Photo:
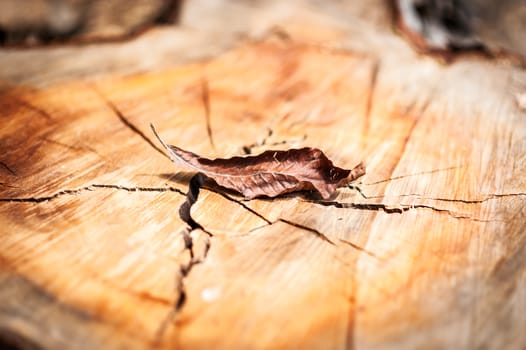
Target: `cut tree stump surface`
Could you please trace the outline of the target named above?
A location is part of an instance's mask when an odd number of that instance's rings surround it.
[[[21,86],[3,90],[0,99],[2,126],[0,133],[0,336],[9,343],[48,348],[357,348],[401,349],[416,348],[467,348],[517,349],[526,345],[526,115],[524,101],[526,74],[520,67],[477,57],[463,57],[448,65],[413,52],[408,44],[388,30],[352,29],[313,20],[302,24],[291,23],[263,39],[244,42],[213,59],[150,73],[63,82],[37,88]],[[321,148],[337,166],[349,168],[364,159],[368,173],[351,188],[341,188],[336,197],[326,202],[304,194],[246,201],[234,193],[203,188],[191,216],[206,229],[189,231],[178,215],[192,174],[182,171],[164,156],[148,125],[152,122],[165,141],[210,158],[308,146]]]

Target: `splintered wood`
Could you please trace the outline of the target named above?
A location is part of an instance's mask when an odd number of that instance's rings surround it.
[[[45,348],[163,348],[167,349],[318,348],[330,349],[359,348],[403,349],[414,348],[517,348],[526,343],[526,243],[526,116],[514,97],[524,70],[479,59],[465,59],[448,66],[413,53],[407,44],[388,31],[371,35],[371,45],[356,51],[359,35],[328,29],[324,38],[299,39],[297,26],[290,29],[288,39],[273,38],[241,45],[211,60],[160,72],[100,80],[95,83],[69,82],[38,89],[20,88],[1,91],[0,102],[3,123],[0,132],[0,335],[5,339]],[[323,202],[292,194],[269,199],[245,200],[237,194],[203,188],[190,214],[201,227],[190,229],[178,215],[192,174],[174,166],[160,150],[148,126],[153,122],[164,139],[209,159],[259,153],[268,149],[318,147],[336,164],[350,166],[364,159],[368,173],[351,186],[339,188],[336,197]]]

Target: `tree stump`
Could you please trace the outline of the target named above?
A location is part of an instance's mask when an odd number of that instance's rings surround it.
[[[3,122],[0,140],[0,338],[23,348],[303,348],[397,348],[514,349],[525,346],[526,310],[526,155],[525,70],[506,63],[474,56],[461,58],[448,65],[418,54],[392,31],[358,23],[338,25],[311,18],[311,22],[291,22],[259,40],[246,41],[212,59],[154,72],[57,83],[38,88],[20,86],[3,90],[0,99]],[[349,168],[364,159],[368,173],[350,188],[341,188],[335,198],[326,201],[299,195],[246,201],[236,194],[204,188],[192,210],[192,216],[205,230],[190,230],[178,215],[191,175],[169,162],[148,127],[152,122],[164,140],[209,158],[258,153],[268,149],[320,147],[337,165]]]

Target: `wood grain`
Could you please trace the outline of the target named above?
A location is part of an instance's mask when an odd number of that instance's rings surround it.
[[[318,348],[377,349],[459,348],[517,349],[525,346],[526,234],[526,112],[518,101],[526,86],[525,70],[502,62],[469,57],[447,65],[417,54],[390,30],[370,24],[340,24],[313,15],[281,26],[279,35],[248,41],[210,60],[155,72],[90,81],[79,80],[36,88],[20,87],[3,90],[0,98],[3,126],[0,130],[0,262],[0,336],[23,345],[50,348]],[[326,202],[299,195],[245,201],[234,194],[203,189],[191,215],[209,234],[200,230],[190,231],[177,215],[192,174],[174,171],[172,163],[157,151],[148,123],[154,123],[165,140],[209,158],[234,156],[271,148],[320,147],[336,164],[351,166],[364,159],[369,170],[357,187],[340,189],[337,197]],[[208,88],[208,107],[203,104],[203,80]]]

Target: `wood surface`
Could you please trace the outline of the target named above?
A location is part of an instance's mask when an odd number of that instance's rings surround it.
[[[517,349],[526,347],[526,110],[525,105],[526,71],[505,61],[467,55],[447,65],[417,53],[387,25],[364,21],[359,15],[342,20],[306,10],[287,19],[263,21],[260,39],[243,39],[230,50],[206,60],[154,71],[92,79],[54,79],[57,83],[8,85],[0,93],[0,340],[24,348],[240,349],[244,348],[367,349]],[[326,202],[305,194],[246,201],[236,194],[204,188],[192,210],[192,217],[206,229],[190,231],[178,215],[192,174],[175,167],[162,153],[148,126],[152,122],[165,141],[210,158],[305,146],[320,147],[339,166],[350,168],[363,159],[368,172],[353,188],[342,188],[336,197]]]

